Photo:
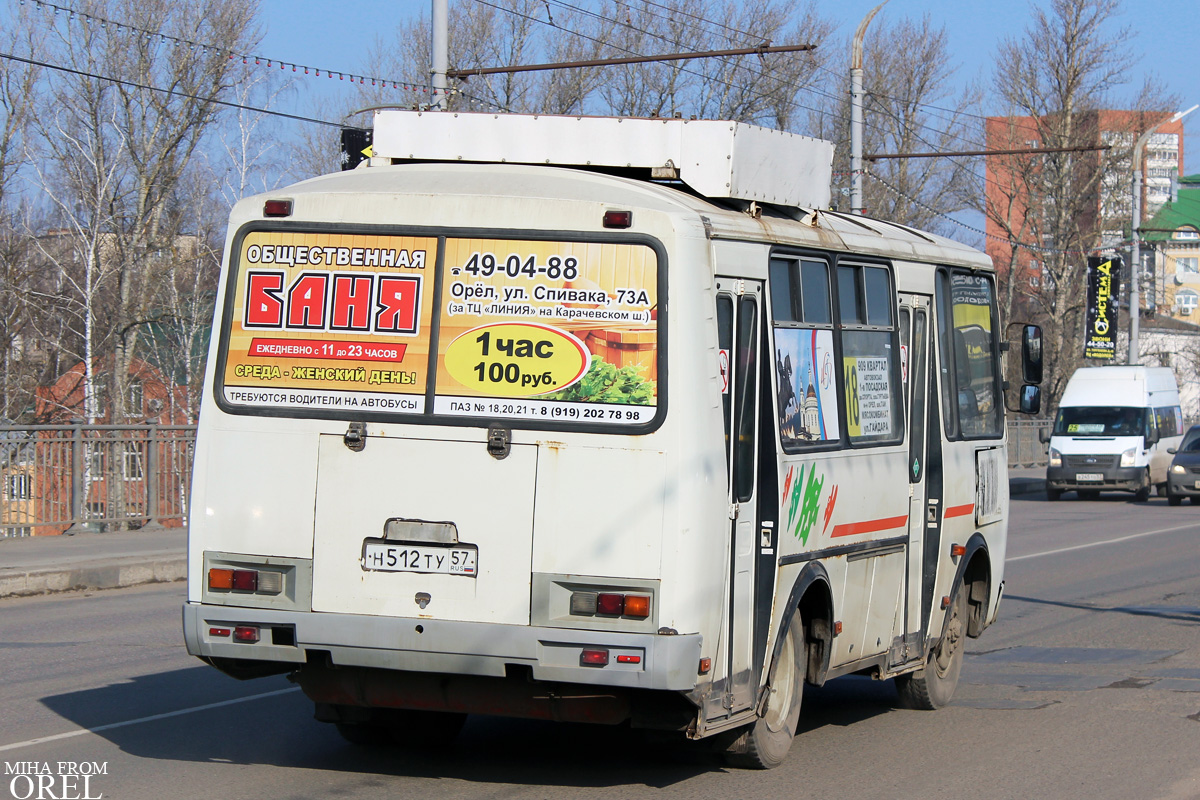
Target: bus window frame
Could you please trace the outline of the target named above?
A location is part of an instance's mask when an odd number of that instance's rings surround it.
[[[763,321],[770,330],[772,398],[775,415],[776,441],[782,453],[790,455],[899,446],[904,443],[907,435],[904,423],[906,408],[901,385],[900,338],[895,270],[891,261],[853,253],[834,253],[795,248],[777,247],[769,252],[767,290],[768,296],[763,310],[771,316]],[[789,439],[785,442],[780,428],[778,378],[774,355],[777,349],[774,333],[778,329],[827,330],[832,332],[833,355],[836,364],[844,364],[843,332],[889,332],[892,356],[890,360],[889,377],[892,389],[892,413],[896,433],[888,439],[853,440],[848,433],[844,369],[835,369],[836,402],[839,428],[839,438],[806,444]],[[770,264],[778,260],[788,260],[794,265],[793,276],[799,276],[801,262],[806,260],[823,262],[826,267],[830,323],[821,323],[790,320],[778,321],[774,317],[776,299],[773,295],[774,287],[770,279]],[[838,270],[842,266],[855,268],[859,299],[866,304],[865,268],[881,269],[887,275],[890,325],[884,326],[854,322],[846,323],[841,321]],[[794,315],[803,316],[803,300],[801,296],[792,298],[791,306]],[[867,312],[865,307],[859,310],[865,320]],[[800,280],[792,280],[791,285],[799,285]]]
[[[559,431],[619,435],[648,435],[658,430],[665,422],[668,411],[669,328],[668,251],[660,240],[647,234],[526,229],[388,225],[286,220],[253,220],[240,226],[230,240],[221,266],[226,284],[219,308],[215,373],[211,388],[216,406],[224,413],[235,416],[336,421],[357,421],[486,429],[498,424],[513,430]],[[435,413],[431,400],[436,394],[436,375],[431,374],[427,380],[425,409],[418,413],[365,410],[340,410],[323,407],[310,409],[279,406],[246,407],[227,403],[223,396],[234,305],[241,270],[250,267],[239,262],[244,237],[257,232],[328,233],[370,236],[399,236],[436,238],[437,251],[432,268],[426,266],[433,306],[428,335],[431,353],[440,351],[440,310],[445,273],[445,243],[447,239],[473,239],[643,245],[651,248],[657,260],[656,291],[657,402],[654,416],[646,423],[599,425],[594,423],[535,419],[456,416]],[[482,397],[486,400],[510,401],[520,400]]]
[[[943,433],[948,441],[1001,441],[1005,435],[1005,421],[1000,347],[998,299],[995,274],[974,269],[939,264],[935,278],[934,304],[935,310],[935,336],[937,343],[939,393]],[[996,418],[996,432],[971,435],[964,434],[959,416],[958,394],[959,390],[957,357],[953,340],[954,324],[951,279],[956,274],[982,278],[990,287],[989,318],[991,325],[991,348],[993,407]]]
[[[868,319],[866,269],[881,269],[888,278],[889,325],[873,325],[866,322],[846,324],[840,320],[840,298],[834,302],[839,315],[835,321],[838,332],[890,332],[890,348],[892,355],[889,360],[889,376],[891,396],[891,415],[895,431],[891,437],[884,439],[855,440],[849,434],[848,424],[843,427],[843,436],[849,449],[857,450],[881,447],[892,447],[904,444],[907,435],[904,422],[905,412],[900,359],[900,337],[898,315],[898,300],[894,267],[890,261],[877,260],[853,254],[845,254],[836,259],[836,268],[849,267],[856,269],[856,281],[859,297],[858,312],[864,320]],[[838,377],[841,396],[839,405],[844,417],[845,413],[845,380],[843,370],[838,369]],[[839,363],[844,363],[844,345],[843,336],[835,336]],[[834,281],[834,292],[840,292],[840,281]]]

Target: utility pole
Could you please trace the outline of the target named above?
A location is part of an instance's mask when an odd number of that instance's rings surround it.
[[[877,12],[881,10],[888,0],[884,0],[867,14],[859,24],[852,43],[851,69],[851,174],[852,181],[850,214],[863,215],[863,98],[863,39],[868,25]]]
[[[1140,314],[1140,284],[1142,272],[1140,240],[1142,177],[1142,152],[1152,133],[1163,125],[1177,122],[1200,107],[1199,103],[1184,111],[1178,112],[1169,119],[1152,126],[1141,135],[1136,142],[1133,153],[1131,244],[1130,299],[1130,326],[1127,362],[1130,366],[1140,362],[1139,346]]]
[[[448,72],[449,65],[448,50],[448,0],[432,0],[431,17],[431,63],[430,67],[432,92],[430,100],[430,109],[443,111],[447,110]]]

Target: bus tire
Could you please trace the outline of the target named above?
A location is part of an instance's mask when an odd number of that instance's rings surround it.
[[[785,758],[791,746],[799,719],[807,661],[802,619],[798,609],[793,614],[784,645],[771,669],[768,684],[768,699],[759,717],[741,732],[726,749],[725,758],[730,765],[744,768],[769,769],[779,766]]]
[[[945,631],[938,643],[931,651],[924,667],[914,672],[898,676],[895,680],[901,706],[908,709],[933,710],[943,707],[949,703],[955,691],[961,671],[965,646],[967,619],[967,586],[965,582],[958,586],[949,610],[950,617],[945,626]]]
[[[1053,502],[1060,501],[1063,491],[1062,489],[1051,488],[1047,488],[1046,493],[1048,501]]]

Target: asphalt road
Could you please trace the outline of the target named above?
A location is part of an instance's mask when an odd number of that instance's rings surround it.
[[[598,797],[743,798],[1161,798],[1200,798],[1200,506],[1169,508],[1162,498],[1137,506],[1121,496],[1050,504],[1037,494],[1014,498],[1006,596],[1000,622],[971,643],[955,703],[937,713],[899,710],[891,683],[850,676],[806,692],[800,733],[784,766],[771,772],[732,771],[701,747],[676,747],[624,730],[472,717],[453,748],[435,753],[412,747],[366,750],[344,743],[332,727],[313,721],[309,702],[283,678],[236,682],[186,656],[180,638],[182,583],[0,601],[0,791],[0,798],[38,796],[36,775],[14,775],[14,769],[63,771],[59,762],[74,762],[78,771],[105,771],[52,789],[54,798],[306,798],[317,797],[594,798]]]

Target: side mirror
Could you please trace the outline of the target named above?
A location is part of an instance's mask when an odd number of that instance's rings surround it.
[[[1153,432],[1145,436],[1144,441],[1147,448],[1151,447],[1155,445],[1159,442],[1160,438],[1156,432]]]
[[[1043,378],[1043,363],[1042,332],[1040,327],[1035,325],[1025,325],[1023,329],[1022,344],[1022,366],[1023,382],[1031,384],[1040,384]]]
[[[1039,414],[1041,407],[1041,390],[1039,386],[1027,384],[1022,386],[1020,401],[1020,412],[1026,414]]]
[[[1177,448],[1173,447],[1169,447],[1168,449],[1167,447],[1167,453],[1173,455],[1177,453]]]
[[[1038,437],[1040,442],[1044,444],[1048,444],[1051,438],[1051,433],[1050,429],[1046,428],[1041,428],[1038,432]]]

